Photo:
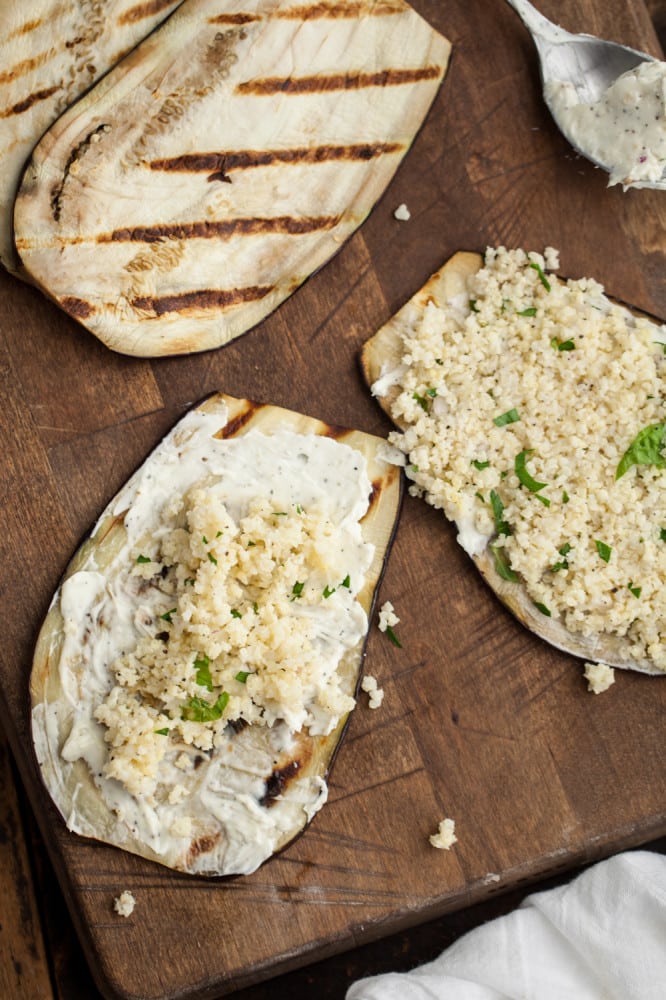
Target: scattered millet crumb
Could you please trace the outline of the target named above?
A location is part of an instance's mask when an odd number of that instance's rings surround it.
[[[446,818],[439,823],[437,834],[430,835],[429,841],[432,846],[439,849],[449,850],[457,841],[454,831],[455,827],[454,819]]]
[[[372,676],[368,675],[363,678],[361,683],[361,687],[364,692],[368,693],[369,697],[369,708],[376,709],[381,706],[384,696],[383,688],[379,688],[376,679]]]
[[[134,909],[136,901],[132,893],[125,889],[118,897],[114,899],[114,910],[120,915],[124,917],[129,917]]]
[[[584,675],[588,683],[588,690],[596,694],[604,692],[614,683],[615,679],[614,669],[603,663],[598,663],[588,662],[585,664]]]
[[[411,214],[406,204],[402,203],[395,210],[393,214],[396,219],[400,221],[407,221],[411,218]]]

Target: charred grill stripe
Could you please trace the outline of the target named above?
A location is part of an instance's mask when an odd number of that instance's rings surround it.
[[[92,315],[95,311],[93,305],[86,300],[76,297],[71,296],[60,299],[60,304],[64,311],[77,319],[85,319]]]
[[[41,90],[36,91],[21,101],[6,109],[0,111],[0,118],[7,118],[24,113],[36,104],[49,98],[60,90],[60,86],[55,86]]]
[[[297,760],[292,760],[281,768],[276,768],[266,780],[265,785],[265,792],[263,796],[260,800],[260,805],[267,807],[271,806],[276,799],[282,794],[285,788],[296,775],[300,768],[300,762]]]
[[[179,240],[206,239],[229,239],[235,236],[248,236],[272,234],[301,235],[333,228],[340,220],[340,216],[326,216],[298,218],[291,216],[280,216],[273,218],[258,218],[252,217],[213,221],[133,227],[115,230],[108,234],[97,235],[97,243],[122,242],[136,242],[151,243],[160,242],[166,239]]]
[[[38,18],[28,21],[14,29],[7,37],[8,40],[21,35],[26,35],[40,27],[43,22],[41,18]]]
[[[146,2],[140,3],[128,10],[118,20],[118,24],[123,25],[132,24],[153,16],[168,8],[173,5],[173,0],[146,0]]]
[[[4,84],[14,82],[50,60],[53,54],[49,52],[43,52],[29,59],[23,60],[9,69],[0,72],[0,84]]]
[[[236,13],[234,14],[220,14],[209,18],[207,23],[214,24],[237,25],[242,25],[262,20],[261,15]]]
[[[279,150],[243,150],[220,153],[197,153],[150,161],[149,167],[152,171],[208,173],[210,180],[224,180],[232,170],[268,167],[278,164],[316,164],[334,161],[368,161],[384,155],[397,154],[404,152],[404,144],[393,142],[373,142],[343,145],[330,144],[311,147],[298,147]]]
[[[272,16],[278,19],[295,19],[304,21],[309,20],[329,18],[336,19],[344,19],[362,17],[379,17],[402,14],[406,13],[404,5],[391,0],[382,3],[365,0],[342,0],[342,2],[304,4],[277,11]]]
[[[339,74],[306,76],[298,78],[288,77],[272,77],[250,80],[237,85],[236,93],[258,96],[271,96],[278,93],[292,94],[320,93],[341,90],[355,90],[376,87],[403,86],[440,78],[443,69],[435,64],[427,67],[412,69],[395,69],[389,68],[372,73]]]
[[[221,439],[231,438],[239,434],[244,427],[249,423],[262,407],[262,405],[247,401],[248,404],[246,409],[228,422],[215,436]]]
[[[147,312],[151,312],[156,316],[161,316],[167,313],[229,308],[242,303],[259,300],[267,295],[273,290],[273,286],[248,286],[250,287],[226,290],[218,289],[203,289],[165,296],[142,296],[132,299],[130,303],[135,309]]]

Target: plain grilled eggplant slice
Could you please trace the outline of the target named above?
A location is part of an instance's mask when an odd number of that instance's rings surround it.
[[[71,562],[56,593],[37,642],[31,679],[33,741],[44,782],[70,829],[182,871],[206,875],[244,874],[252,871],[300,833],[327,798],[326,777],[344,732],[361,673],[368,623],[397,520],[402,489],[399,469],[382,458],[383,440],[359,431],[339,429],[296,412],[218,394],[209,398],[182,419],[111,502]],[[122,787],[116,776],[102,775],[104,764],[114,752],[93,712],[115,683],[109,665],[119,649],[133,649],[149,617],[160,630],[173,615],[155,615],[154,596],[165,578],[163,573],[137,587],[134,572],[159,534],[141,527],[141,555],[132,552],[141,518],[149,511],[149,527],[161,506],[200,482],[206,490],[221,489],[227,505],[249,504],[258,446],[268,465],[258,477],[278,505],[289,495],[291,516],[303,515],[298,504],[321,492],[336,524],[336,552],[344,539],[357,538],[344,557],[345,566],[355,544],[363,554],[363,573],[355,562],[338,596],[325,592],[318,602],[326,617],[333,601],[338,600],[337,620],[357,622],[336,668],[345,706],[330,713],[331,732],[310,733],[311,726],[286,728],[285,717],[268,726],[231,720],[218,744],[199,753],[176,732],[168,736],[148,726],[148,754],[152,732],[171,741],[157,776],[157,799]],[[263,638],[268,625],[261,617],[261,590],[253,608],[245,608]],[[341,497],[331,490],[337,462],[346,473],[339,481],[354,486]],[[328,617],[321,626],[319,651],[328,649],[333,640]],[[276,532],[284,531],[289,511],[286,505],[275,514]],[[272,471],[285,463],[300,466],[297,476]],[[263,541],[248,540],[247,552],[263,552]],[[344,517],[354,522],[353,534],[343,533]],[[307,465],[307,448],[313,457],[321,447],[323,456]],[[307,604],[302,614],[311,616],[316,605]],[[169,643],[160,631],[155,638]]]
[[[16,244],[27,273],[44,291],[113,350],[140,356],[181,354],[219,347],[259,322],[333,255],[367,216],[405,155],[437,92],[447,66],[450,45],[402,0],[354,0],[342,4],[329,0],[310,4],[285,0],[186,0],[174,15],[53,126],[37,146],[17,200],[15,215]]]
[[[0,260],[8,270],[20,275],[20,264],[13,245],[13,207],[22,172],[37,141],[62,112],[75,101],[175,8],[181,0],[155,0],[149,3],[132,0],[5,0],[0,6],[0,200]]]
[[[483,265],[483,257],[477,253],[458,252],[448,260],[382,328],[363,345],[360,361],[365,380],[382,408],[402,431],[407,427],[404,421],[392,415],[392,406],[401,392],[401,382],[407,367],[403,347],[403,337],[421,323],[429,302],[443,309],[449,308],[459,312],[462,303],[468,303],[470,295],[467,282]],[[480,552],[468,552],[482,576],[502,602],[529,630],[554,646],[585,660],[662,676],[664,672],[648,656],[637,656],[632,650],[632,641],[628,636],[606,631],[588,636],[570,630],[556,617],[544,614],[521,579],[508,579],[492,552],[493,535]],[[635,316],[642,316],[655,324],[655,332],[659,329],[655,319],[619,303],[615,303]],[[463,524],[456,522],[461,543],[465,549]],[[664,332],[654,337],[661,341]]]

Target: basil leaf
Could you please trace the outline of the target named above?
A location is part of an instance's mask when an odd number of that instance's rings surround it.
[[[551,617],[551,612],[549,608],[544,604],[540,602],[534,602],[534,606],[543,614],[548,617]]]
[[[531,493],[537,493],[549,484],[544,482],[539,482],[533,478],[527,469],[526,463],[529,455],[532,454],[533,449],[525,449],[516,455],[514,462],[514,470],[521,484],[527,488]]]
[[[250,673],[249,671],[240,671],[235,675],[235,679],[239,682],[245,684]]]
[[[137,556],[136,561],[137,564],[144,564],[152,562],[151,558],[141,554]]]
[[[172,623],[172,615],[177,612],[177,607],[175,607],[160,615],[159,618],[169,623]]]
[[[519,421],[520,417],[516,409],[513,408],[508,411],[494,418],[493,417],[493,422],[497,427],[501,427]]]
[[[169,733],[169,729],[170,728],[166,727],[154,731],[154,733],[158,735],[167,736]]]
[[[551,346],[555,349],[559,351],[571,351],[575,349],[575,344],[573,340],[560,341],[555,337],[551,339]]]
[[[537,312],[536,307],[529,307],[525,309],[517,312],[516,314],[520,316],[527,317],[532,317],[536,316]]]
[[[491,465],[489,461],[472,460],[470,464],[474,466],[478,470],[482,470],[487,468]]]
[[[628,589],[636,598],[640,598],[641,593],[642,589],[640,586],[635,585],[630,581],[628,584]]]
[[[297,581],[292,588],[292,599],[294,599],[301,596],[304,588],[304,582]]]
[[[616,481],[623,476],[633,465],[650,465],[659,468],[666,468],[666,459],[660,454],[666,445],[666,422],[649,425],[639,431],[629,447],[625,452],[617,468],[615,477]]]
[[[323,597],[326,599],[330,597],[336,590],[336,587],[330,587],[326,585],[323,591]]]

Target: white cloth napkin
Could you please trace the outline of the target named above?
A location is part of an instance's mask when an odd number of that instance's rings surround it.
[[[469,932],[431,962],[404,974],[392,973],[361,980],[349,988],[346,1000],[666,1000],[666,856],[645,851],[623,853],[593,866],[564,886],[529,895],[517,909]]]

